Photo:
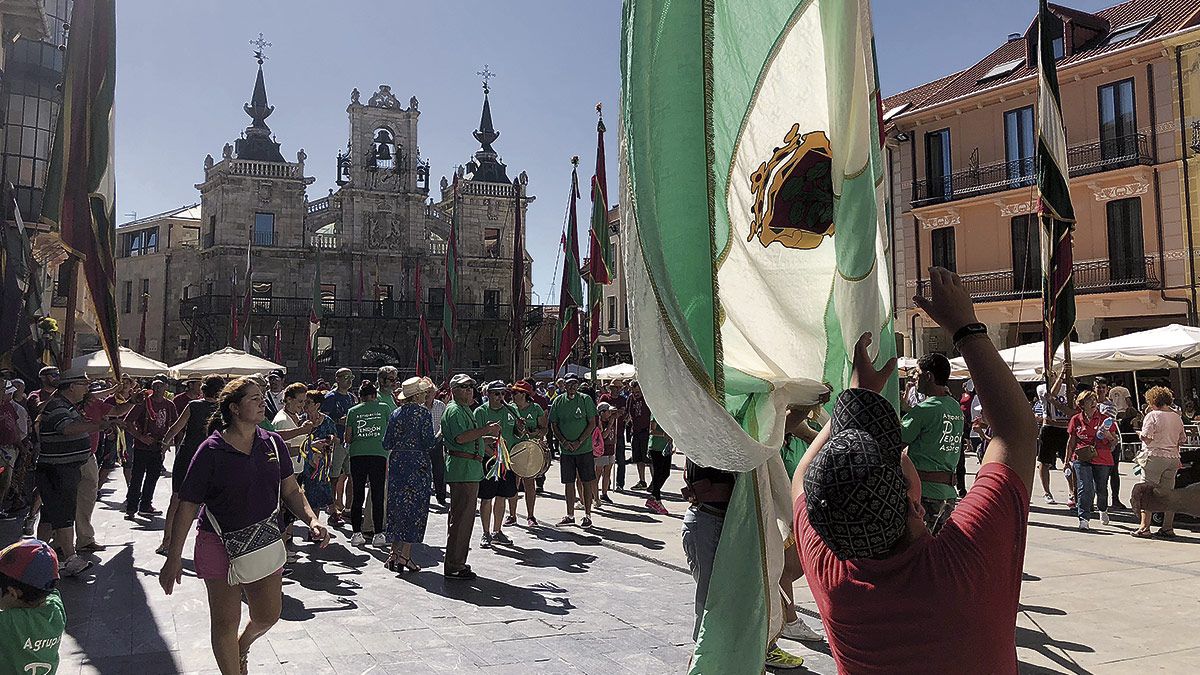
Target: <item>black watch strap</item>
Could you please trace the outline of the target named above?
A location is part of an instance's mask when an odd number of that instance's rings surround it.
[[[978,322],[967,324],[956,331],[953,337],[953,343],[956,345],[965,339],[974,335],[987,334],[987,328],[985,324]]]

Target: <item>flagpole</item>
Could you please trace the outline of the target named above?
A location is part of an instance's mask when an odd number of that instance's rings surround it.
[[[67,280],[67,302],[63,334],[63,348],[59,358],[60,371],[68,369],[74,354],[78,290],[79,266],[79,261],[73,254],[69,254],[62,265],[68,265]]]

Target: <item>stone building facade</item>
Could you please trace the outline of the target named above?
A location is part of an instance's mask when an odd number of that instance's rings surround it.
[[[287,159],[266,123],[271,113],[260,63],[251,101],[244,107],[252,122],[239,139],[225,145],[219,159],[206,156],[199,190],[198,236],[193,246],[176,239],[165,252],[173,257],[160,291],[151,275],[150,297],[162,297],[163,351],[155,357],[173,364],[230,344],[281,362],[299,377],[306,376],[310,312],[320,311],[320,325],[315,342],[319,374],[328,378],[337,367],[364,371],[391,364],[410,374],[415,371],[419,312],[425,312],[432,337],[436,373],[440,373],[442,317],[449,305],[445,296],[447,239],[456,220],[458,260],[457,328],[449,368],[489,378],[524,374],[527,358],[514,365],[514,340],[511,297],[515,212],[535,199],[525,194],[525,174],[511,178],[492,145],[500,135],[493,126],[486,84],[479,128],[473,134],[480,147],[466,165],[455,168],[453,181],[444,177],[431,200],[429,166],[418,152],[419,103],[415,97],[403,104],[385,84],[365,100],[355,88],[347,108],[350,132],[346,150],[337,156],[337,188],[310,201],[303,148]],[[118,292],[147,267],[127,256],[118,267]],[[136,338],[140,324],[121,314],[121,339]],[[252,271],[248,314],[245,310],[247,257]],[[118,234],[130,234],[133,225],[125,225]]]

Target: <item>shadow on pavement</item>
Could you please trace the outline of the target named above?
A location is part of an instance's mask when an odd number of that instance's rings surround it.
[[[652,539],[636,534],[592,526],[591,533],[598,535],[605,540],[634,546],[638,546],[652,550],[661,550],[665,548],[664,542],[660,540]]]
[[[527,587],[513,585],[481,576],[471,581],[448,581],[437,571],[426,570],[418,573],[406,573],[398,576],[403,580],[425,589],[429,593],[461,601],[479,607],[512,607],[517,609],[554,615],[565,615],[576,608],[566,596],[566,590],[553,584],[548,583]],[[552,595],[560,595],[563,597],[547,597]]]
[[[1087,674],[1091,672],[1070,658],[1070,652],[1085,653],[1095,653],[1094,649],[1084,644],[1057,640],[1053,639],[1043,631],[1029,629],[1018,626],[1016,630],[1016,642],[1018,647],[1032,650],[1055,663],[1060,668],[1055,670],[1048,669],[1023,662],[1019,663],[1019,669],[1021,673],[1066,672],[1078,674]],[[1060,652],[1064,652],[1068,654],[1064,657]]]
[[[514,560],[518,566],[545,568],[552,567],[568,573],[582,573],[589,571],[589,564],[596,560],[596,556],[588,554],[569,552],[548,552],[542,549],[523,548],[515,545],[501,547],[495,546],[491,549],[494,554]]]

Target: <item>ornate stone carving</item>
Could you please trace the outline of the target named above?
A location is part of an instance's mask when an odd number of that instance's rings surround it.
[[[204,169],[207,170],[211,169],[214,165],[214,159],[211,154],[207,154],[204,161]]]
[[[232,159],[233,153],[233,145],[229,143],[226,143],[223,148],[223,159]]]
[[[360,92],[357,88],[353,88],[351,94],[351,103],[355,105],[360,105]]]
[[[440,186],[443,191],[449,188],[449,182],[446,176],[442,176],[440,182]]]
[[[419,103],[417,97],[413,96],[410,99],[410,111],[418,111],[419,107]]]
[[[300,148],[297,153],[298,174],[303,175],[304,169],[304,165],[307,155],[303,148]]]
[[[1093,189],[1093,194],[1096,201],[1102,202],[1133,197],[1141,195],[1147,194],[1150,186],[1145,182],[1138,181],[1127,184]]]
[[[272,183],[269,181],[260,181],[258,184],[258,197],[261,204],[270,204],[272,197]]]
[[[390,89],[390,86],[381,84],[378,90],[368,101],[368,106],[383,108],[396,108],[400,107],[399,102]]]
[[[921,219],[923,229],[929,230],[957,225],[961,223],[961,219],[957,211],[952,211],[943,215],[925,217]]]
[[[1036,201],[1031,201],[1012,204],[1000,204],[1000,215],[1003,217],[1011,217],[1033,213],[1036,211]]]
[[[528,186],[528,177],[525,171],[522,171],[519,175],[519,181],[522,186]]]
[[[488,220],[498,220],[500,213],[499,204],[498,200],[492,199],[486,199],[486,215]]]
[[[373,248],[379,249],[398,250],[402,248],[403,244],[402,224],[400,215],[388,212],[364,213],[364,225],[368,235],[368,244]]]

